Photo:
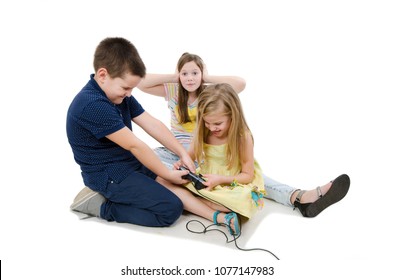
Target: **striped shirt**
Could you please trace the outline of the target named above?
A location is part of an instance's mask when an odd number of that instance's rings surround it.
[[[165,99],[168,103],[168,107],[170,110],[171,118],[170,122],[171,130],[173,134],[182,145],[186,144],[190,144],[192,138],[192,134],[196,124],[197,106],[197,99],[191,104],[188,105],[188,112],[191,122],[189,122],[182,124],[179,123],[178,102],[178,87],[179,87],[178,83],[165,83],[164,86],[166,95]]]

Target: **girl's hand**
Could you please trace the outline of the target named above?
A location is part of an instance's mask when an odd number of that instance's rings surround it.
[[[216,186],[222,183],[222,176],[213,174],[203,174],[203,178],[207,181],[202,183],[207,187],[205,189],[209,191],[210,191]]]

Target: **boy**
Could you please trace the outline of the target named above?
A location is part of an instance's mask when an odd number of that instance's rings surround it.
[[[102,218],[108,221],[124,222],[147,226],[168,226],[175,222],[183,212],[183,203],[170,189],[174,186],[170,182],[177,184],[183,184],[188,181],[181,178],[189,171],[168,170],[150,148],[133,133],[131,120],[138,125],[156,140],[179,156],[183,163],[192,171],[196,171],[193,162],[185,150],[178,142],[164,124],[147,113],[131,94],[132,90],[137,86],[146,73],[146,68],[134,45],[124,38],[106,38],[97,46],[94,57],[94,66],[95,74],[91,75],[88,82],[76,96],[68,109],[66,126],[68,140],[71,146],[75,160],[80,166],[85,187],[77,196],[71,206],[71,210]]]

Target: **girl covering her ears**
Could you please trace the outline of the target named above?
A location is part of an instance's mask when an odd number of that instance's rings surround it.
[[[192,135],[195,126],[197,106],[197,99],[199,95],[208,84],[221,83],[228,83],[239,93],[244,90],[246,83],[243,78],[236,76],[221,76],[208,74],[206,67],[202,59],[197,54],[185,53],[179,58],[175,73],[171,74],[155,74],[147,73],[144,79],[139,83],[138,88],[144,92],[154,95],[164,97],[168,104],[170,111],[170,123],[171,131],[179,142],[187,149],[191,143]],[[173,169],[173,165],[179,158],[168,149],[161,147],[154,150],[169,169]]]
[[[234,212],[250,219],[263,204],[264,183],[260,166],[254,158],[253,148],[254,144],[252,134],[247,124],[238,95],[230,84],[223,83],[207,86],[199,96],[196,127],[192,144],[188,152],[191,158],[199,164],[197,171],[201,173],[206,180],[204,189],[197,190],[192,183],[185,184],[187,188],[193,192],[209,200],[222,205]],[[174,166],[179,167],[182,162],[178,161]]]

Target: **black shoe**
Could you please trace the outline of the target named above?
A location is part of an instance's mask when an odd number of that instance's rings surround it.
[[[347,193],[349,189],[350,183],[350,179],[348,175],[342,174],[332,181],[332,185],[325,195],[322,196],[322,193],[320,187],[317,187],[317,191],[319,195],[319,199],[312,203],[300,203],[300,200],[305,191],[300,191],[297,196],[294,203],[294,209],[298,208],[301,213],[304,217],[314,217],[316,216],[328,207],[344,198]]]

